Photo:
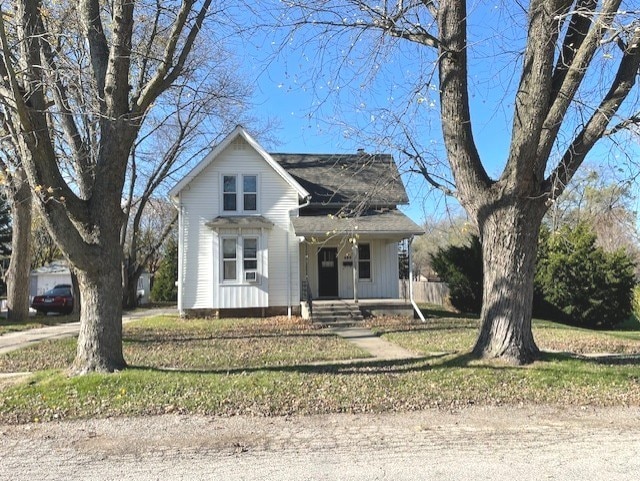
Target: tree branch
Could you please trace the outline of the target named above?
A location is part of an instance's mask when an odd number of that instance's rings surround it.
[[[212,0],[205,0],[192,26],[176,59],[177,44],[184,30],[190,12],[194,4],[194,0],[184,0],[173,26],[161,63],[154,76],[142,90],[136,104],[133,108],[137,111],[139,115],[143,114],[155,100],[181,73],[187,58],[191,51],[197,35],[201,28]],[[171,66],[175,60],[175,66]]]
[[[91,63],[93,70],[93,75],[97,84],[98,98],[99,102],[104,106],[105,96],[105,88],[106,76],[109,59],[109,49],[103,27],[101,17],[99,0],[80,0],[79,7],[90,51]]]
[[[562,84],[553,85],[558,90],[553,99],[545,119],[543,131],[537,149],[536,157],[539,163],[538,169],[543,171],[546,165],[541,165],[549,157],[567,111],[584,77],[597,49],[601,42],[604,34],[613,21],[621,0],[606,0],[601,11],[597,16],[597,20],[591,30],[587,32],[579,47],[573,54],[572,62],[565,71],[557,67],[554,76],[554,83],[562,80]],[[581,28],[585,28],[586,21],[580,21]]]
[[[562,160],[546,181],[546,189],[552,199],[560,195],[599,138],[603,137],[607,126],[615,115],[635,84],[640,66],[640,26],[635,31],[624,54],[611,87],[597,109],[564,154]]]
[[[473,206],[476,198],[482,195],[492,183],[482,165],[472,133],[469,105],[467,70],[466,3],[454,0],[441,0],[438,16],[438,25],[440,34],[439,53],[439,68],[441,115],[445,147],[459,193],[458,197],[462,204],[469,207]]]

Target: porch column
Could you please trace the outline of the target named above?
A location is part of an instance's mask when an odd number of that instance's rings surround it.
[[[358,247],[356,243],[352,241],[352,266],[353,288],[353,292],[354,302],[358,304],[358,288],[357,290],[358,282]]]
[[[414,239],[412,235],[408,240],[408,261],[409,283],[409,295],[410,301],[415,311],[423,323],[427,322],[419,307],[416,303],[413,296],[413,283],[412,250],[412,243]]]

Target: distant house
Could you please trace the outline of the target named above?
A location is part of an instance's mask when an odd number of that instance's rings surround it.
[[[56,260],[44,266],[32,270],[30,274],[30,279],[29,294],[32,299],[35,295],[40,295],[60,284],[72,284],[70,271],[66,260]],[[140,277],[138,283],[138,293],[140,300],[140,305],[144,305],[149,303],[150,287],[150,275],[145,270]]]
[[[399,286],[398,241],[423,233],[422,229],[397,209],[398,204],[408,204],[408,199],[395,163],[390,155],[373,155],[362,152],[344,155],[272,154],[266,152],[240,125],[170,190],[169,195],[179,210],[179,247],[178,308],[182,314],[218,315],[243,313],[257,315],[299,312],[307,299],[396,299],[400,297]]]
[[[30,285],[29,294],[31,298],[37,295],[41,295],[55,286],[61,284],[71,284],[71,276],[67,261],[63,260],[56,260],[44,266],[32,270],[30,274]]]

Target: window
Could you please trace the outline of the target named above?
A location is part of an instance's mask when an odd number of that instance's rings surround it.
[[[236,176],[230,175],[224,175],[223,178],[223,211],[237,211],[237,195]]]
[[[358,247],[358,278],[361,280],[371,280],[371,252],[369,244],[359,244]]]
[[[244,276],[244,280],[248,282],[256,282],[257,278],[257,250],[258,238],[243,238],[243,258]]]
[[[236,260],[237,256],[236,247],[236,238],[223,238],[223,280],[236,280]]]
[[[245,211],[257,211],[257,175],[243,175],[243,207]]]
[[[239,211],[249,212],[253,212],[257,211],[258,195],[258,175],[242,175],[240,181],[237,175],[224,175],[222,188],[223,192],[223,211],[228,212],[235,212]],[[238,199],[242,200],[242,205],[239,205]]]
[[[233,281],[251,283],[257,282],[258,278],[258,237],[253,237],[249,236],[245,237],[222,237],[222,277],[223,281]]]

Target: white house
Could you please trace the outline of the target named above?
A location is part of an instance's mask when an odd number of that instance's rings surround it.
[[[63,260],[56,260],[44,266],[32,270],[30,274],[30,286],[29,293],[31,298],[43,294],[47,291],[53,289],[55,285],[64,284],[71,285],[71,276],[67,261]]]
[[[179,211],[179,246],[178,309],[182,314],[217,315],[238,313],[258,315],[299,312],[307,299],[399,299],[398,241],[423,233],[422,229],[398,210],[397,205],[409,202],[394,160],[388,155],[353,154],[341,155],[269,154],[239,125],[190,172],[172,188],[169,194]]]
[[[70,271],[66,260],[55,260],[48,264],[32,270],[30,274],[30,283],[29,292],[30,298],[41,295],[57,286],[55,285],[66,284],[71,285],[72,281]],[[138,286],[139,304],[144,305],[148,304],[150,300],[150,274],[145,270],[141,275],[138,281]]]

